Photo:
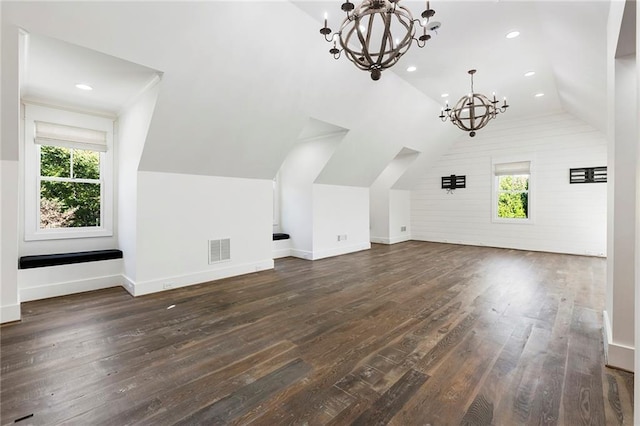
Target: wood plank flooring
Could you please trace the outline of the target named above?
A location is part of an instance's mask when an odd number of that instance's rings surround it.
[[[371,250],[313,262],[292,258],[276,260],[276,269],[136,298],[117,288],[22,304],[23,321],[1,327],[0,423],[20,425],[185,425],[208,424],[299,425],[632,425],[633,375],[603,366],[602,331],[606,260],[597,258],[420,242],[408,242],[391,246],[374,245]]]

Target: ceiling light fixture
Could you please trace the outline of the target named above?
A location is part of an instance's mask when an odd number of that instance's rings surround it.
[[[508,39],[512,39],[518,37],[520,34],[520,32],[516,30],[515,30],[506,34],[506,38]]]
[[[450,95],[448,93],[444,93],[442,94],[441,95],[442,98],[446,98]]]
[[[495,118],[497,114],[506,112],[509,106],[505,96],[502,107],[497,107],[498,101],[494,92],[492,100],[481,94],[474,92],[473,83],[473,76],[477,71],[473,69],[468,71],[471,77],[471,92],[460,99],[453,108],[450,108],[447,100],[446,107],[441,109],[440,119],[444,122],[448,119],[461,130],[469,132],[469,137],[474,137],[477,131],[486,126],[491,119]]]
[[[327,42],[332,42],[333,46],[329,51],[335,59],[339,59],[342,52],[359,69],[370,72],[372,80],[379,80],[383,70],[395,65],[410,47],[414,40],[421,49],[432,36],[426,32],[437,32],[441,25],[439,22],[428,22],[436,14],[427,1],[426,8],[421,15],[423,21],[414,18],[408,9],[399,5],[400,0],[363,0],[357,7],[348,0],[340,7],[346,14],[339,31],[332,34],[332,30],[327,25],[327,15],[325,14],[324,27],[319,30]],[[419,25],[423,30],[423,34],[416,38],[416,32]]]
[[[525,73],[524,76],[526,77],[530,77],[536,74],[535,71],[529,71]]]
[[[539,93],[535,94],[535,97],[540,98],[538,97],[543,97],[544,95],[544,93]]]
[[[417,69],[417,67],[415,66],[410,66],[407,68],[407,72],[415,72]]]
[[[88,91],[90,91],[94,89],[90,86],[86,84],[82,83],[79,83],[75,85],[75,87],[81,90]]]

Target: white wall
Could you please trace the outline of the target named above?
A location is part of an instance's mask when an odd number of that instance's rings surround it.
[[[3,244],[2,231],[3,227],[2,218],[2,214],[3,206],[6,204],[2,202],[3,197],[2,180],[2,169],[3,171],[2,162],[2,156],[0,155],[0,324],[2,321],[2,312],[5,310],[2,308],[3,304],[2,302],[4,299],[4,286],[1,286],[3,274],[2,276],[2,248]],[[0,37],[2,34],[2,9],[0,6]],[[2,135],[2,121],[0,116],[0,135]],[[0,41],[0,57],[2,57],[2,44]],[[2,81],[2,67],[0,67],[0,81]],[[0,83],[0,99],[2,92],[2,87]],[[0,154],[1,154],[2,149],[0,145]]]
[[[128,290],[135,295],[140,295],[163,290],[166,284],[177,287],[273,268],[272,251],[272,180],[214,177],[154,172],[138,172],[138,204],[136,282],[127,281]],[[208,265],[208,240],[231,238],[231,260]]]
[[[18,277],[20,297],[21,302],[35,300],[112,287],[120,286],[122,282],[121,272],[122,268],[122,259],[113,259],[111,260],[72,264],[47,267],[42,267],[18,270]]]
[[[1,203],[0,207],[1,213],[0,225],[2,229],[0,244],[1,253],[0,262],[1,273],[0,278],[0,322],[20,320],[20,302],[17,283],[18,245],[17,217],[18,213],[17,207],[18,201],[18,162],[2,160],[0,169],[1,173],[0,180]]]
[[[636,2],[636,96],[636,107],[640,110],[640,66],[638,66],[638,58],[640,58],[640,31],[637,24],[640,20],[640,9]],[[640,274],[636,274],[635,287],[635,331],[635,342],[640,345]],[[634,411],[636,414],[636,420],[640,415],[640,398],[640,380],[634,380]],[[638,233],[640,218],[640,214],[636,218],[636,260],[635,258],[636,271],[640,270],[640,238],[638,238]],[[635,351],[634,371],[640,371],[640,351]],[[635,119],[636,125],[636,136],[640,146],[640,121],[637,115]],[[640,194],[636,194],[636,212],[640,212]],[[638,157],[637,164],[640,164],[640,148],[637,153]]]
[[[615,136],[609,147],[609,165],[613,178],[609,185],[610,193],[609,197],[610,215],[608,247],[608,297],[604,314],[606,333],[608,339],[607,354],[608,364],[630,370],[633,366],[634,328],[634,305],[636,218],[637,139],[636,134],[637,119],[636,87],[635,57],[616,58]]]
[[[383,243],[388,244],[389,222],[389,187],[382,185],[376,185],[377,180],[370,188],[370,209],[369,213],[370,229],[370,241],[374,243]]]
[[[280,169],[281,229],[290,235],[291,256],[313,260],[347,253],[370,248],[369,237],[369,188],[319,184],[314,183],[321,172],[345,137],[345,131],[299,141],[287,156]]]
[[[314,181],[344,137],[344,133],[336,134],[299,141],[289,153],[281,166],[279,173],[280,189],[280,230],[290,235],[290,247],[294,256],[308,259],[312,259],[313,245],[313,196],[312,187]]]
[[[370,249],[369,228],[369,188],[363,188],[332,185],[314,184],[312,189],[313,199],[313,248],[312,259],[319,259],[367,249]],[[339,242],[338,235],[342,236]]]
[[[117,210],[117,188],[114,183],[111,187],[111,193],[104,195],[105,203],[109,198],[112,202],[111,211],[104,213],[102,226],[111,231],[109,236],[73,238],[47,239],[34,239],[37,225],[33,216],[30,230],[26,221],[27,212],[37,208],[37,200],[28,200],[27,195],[33,195],[35,191],[26,191],[26,184],[38,185],[32,175],[31,179],[25,178],[28,171],[34,169],[26,166],[26,161],[32,161],[34,154],[30,156],[26,155],[27,145],[33,150],[33,139],[25,135],[25,123],[31,123],[35,120],[44,120],[69,125],[79,126],[107,131],[112,135],[114,118],[109,118],[59,109],[55,107],[28,104],[23,106],[24,110],[21,118],[20,151],[20,191],[21,197],[19,201],[19,256],[72,252],[117,248],[117,227],[113,219]],[[106,163],[106,167],[111,167],[110,174],[115,181],[117,174],[117,162],[113,160]],[[117,158],[118,145],[115,139],[108,149],[113,150],[113,159]],[[27,233],[31,233],[31,239],[26,240]],[[107,214],[112,224],[107,224]],[[104,193],[108,192],[105,187]],[[105,208],[109,207],[106,202]],[[75,279],[70,276],[70,280]]]
[[[376,179],[370,187],[370,242],[389,244],[410,240],[410,190],[391,189],[421,154],[417,151],[403,147],[400,151]],[[401,227],[406,227],[406,231],[401,231]]]
[[[603,313],[607,364],[629,370],[634,370],[634,290],[636,270],[635,265],[635,249],[637,236],[636,219],[638,213],[636,209],[636,181],[639,173],[637,161],[638,147],[637,129],[638,123],[638,106],[636,98],[638,84],[635,60],[631,47],[635,41],[635,23],[630,28],[629,23],[635,21],[635,10],[631,14],[631,8],[635,6],[635,2],[611,2],[608,24],[607,51],[607,74],[609,115],[608,120],[608,165],[610,172],[608,203],[608,232],[607,285],[605,311]]]
[[[411,195],[412,239],[588,255],[606,256],[606,202],[607,186],[603,184],[569,184],[569,168],[602,166],[607,164],[607,145],[603,134],[565,112],[552,115],[506,121],[501,117],[493,121],[473,139],[463,133],[453,147],[430,170]],[[492,222],[492,191],[493,179],[491,167],[492,158],[530,158],[533,162],[530,203],[533,220],[531,224],[505,224]],[[452,174],[466,175],[466,189],[456,189],[452,195],[441,188],[440,177]]]
[[[118,154],[118,211],[117,215],[118,233],[118,244],[123,253],[123,275],[130,281],[136,281],[137,227],[138,216],[137,212],[138,176],[138,167],[154,109],[160,85],[156,84],[143,93],[135,102],[119,115],[117,137],[119,149]]]
[[[638,59],[640,56],[640,31],[637,24],[640,20],[640,8],[638,8],[636,2],[636,82],[636,105],[640,113],[640,66],[638,66]],[[640,380],[634,380],[634,413],[640,413]],[[640,275],[636,273],[635,284],[635,307],[640,307]],[[636,258],[635,260],[636,270],[640,270],[640,239],[636,234]],[[640,351],[635,351],[634,371],[640,371]],[[635,317],[635,324],[640,325],[640,309],[634,309]],[[636,326],[635,329],[635,342],[640,343],[640,326]],[[638,143],[640,146],[640,123],[637,124],[636,133]],[[636,194],[637,203],[635,211],[640,212],[640,194]],[[636,218],[636,230],[640,229],[640,213]],[[637,150],[638,167],[640,170],[640,149]],[[640,187],[636,189],[640,191]],[[640,417],[640,414],[635,415]]]
[[[411,240],[411,191],[407,190],[401,190],[393,189],[389,191],[389,240],[390,244]]]
[[[110,217],[104,221],[106,228],[111,228],[111,235],[107,236],[94,237],[27,240],[28,226],[26,219],[27,212],[36,207],[35,201],[27,199],[26,195],[33,193],[25,190],[27,184],[35,184],[34,179],[27,179],[27,174],[30,169],[25,163],[30,157],[25,151],[33,148],[33,141],[26,137],[23,131],[26,122],[31,124],[36,114],[50,114],[58,122],[69,124],[68,120],[75,124],[77,120],[93,128],[113,129],[113,119],[33,105],[27,105],[25,113],[21,114],[20,125],[19,197],[17,202],[18,210],[17,225],[18,235],[18,256],[75,252],[117,248],[117,227],[114,222],[112,227],[107,221],[112,221],[117,209],[117,200],[113,195],[119,193],[115,181],[117,174],[116,162],[112,161],[106,162],[106,167],[111,167],[111,175],[114,179],[111,192],[104,197],[113,201],[110,211],[104,213]],[[36,300],[120,285],[122,261],[106,262],[107,267],[96,261],[81,267],[77,265],[65,265],[17,271],[17,282],[21,301]],[[115,139],[108,149],[113,150],[113,158],[117,157],[117,143]],[[35,235],[36,223],[31,223],[31,233]]]
[[[20,310],[17,280],[18,246],[18,155],[20,98],[18,85],[19,67],[19,29],[13,26],[1,24],[0,32],[1,36],[0,45],[2,52],[0,88],[1,115],[0,170],[0,190],[1,194],[0,215],[0,225],[2,229],[0,236],[0,245],[2,255],[0,259],[0,322],[6,322],[20,319]]]

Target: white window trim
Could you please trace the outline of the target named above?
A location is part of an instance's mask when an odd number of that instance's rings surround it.
[[[113,189],[114,184],[113,161],[114,154],[113,139],[113,132],[114,124],[112,119],[46,107],[38,105],[25,104],[24,137],[24,182],[25,186],[24,211],[24,240],[29,241],[101,237],[108,237],[113,235],[113,218],[114,214]],[[39,224],[40,159],[39,155],[40,151],[39,146],[34,141],[35,120],[105,131],[107,135],[107,151],[100,153],[101,195],[101,218],[99,227],[74,228],[40,229]]]
[[[492,158],[490,175],[492,180],[491,215],[491,219],[492,223],[501,224],[520,225],[530,225],[534,224],[535,195],[535,185],[534,181],[535,171],[535,159],[530,157],[509,157],[507,158]],[[495,173],[495,164],[516,163],[519,162],[530,162],[529,173],[528,206],[528,216],[526,219],[516,218],[499,218],[497,205],[498,203],[498,182],[499,178]]]

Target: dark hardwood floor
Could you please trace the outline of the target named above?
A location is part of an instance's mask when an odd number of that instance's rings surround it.
[[[313,262],[291,258],[277,260],[275,270],[134,298],[117,288],[22,304],[23,322],[1,327],[1,425],[47,424],[108,425],[142,424],[369,425],[632,425],[633,375],[603,366],[601,313],[604,301],[606,260],[597,258],[418,242],[409,242],[391,246],[375,245],[371,250]]]

